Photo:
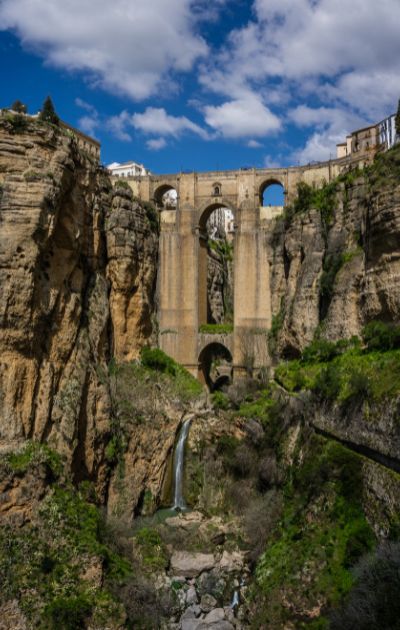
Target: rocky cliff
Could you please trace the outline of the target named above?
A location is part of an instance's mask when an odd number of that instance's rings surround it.
[[[299,199],[284,217],[277,221],[268,238],[270,255],[272,307],[275,320],[275,350],[278,356],[289,357],[298,356],[303,348],[316,336],[334,340],[359,335],[363,326],[371,320],[378,319],[389,322],[397,322],[400,318],[400,183],[400,152],[397,148],[389,154],[380,156],[372,167],[361,172],[349,172],[332,185],[327,185],[321,194],[314,194],[306,187],[299,189]]]
[[[27,439],[44,440],[65,456],[76,479],[92,479],[105,491],[104,446],[110,434],[110,394],[108,381],[102,377],[111,358],[128,359],[137,356],[139,347],[152,335],[151,319],[156,271],[158,235],[146,212],[122,186],[112,190],[107,174],[79,149],[73,137],[58,127],[25,118],[3,116],[0,120],[0,281],[2,289],[0,300],[0,444],[6,447]]]

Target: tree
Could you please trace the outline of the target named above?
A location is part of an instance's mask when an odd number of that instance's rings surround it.
[[[395,124],[396,134],[399,139],[400,137],[400,100],[399,98],[397,113],[395,119]]]
[[[52,124],[57,125],[59,124],[59,118],[56,113],[54,107],[53,103],[49,95],[45,100],[43,104],[42,109],[39,116],[41,120],[52,123]]]
[[[18,99],[14,101],[10,108],[12,110],[18,113],[23,114],[27,113],[27,106],[19,100]]]

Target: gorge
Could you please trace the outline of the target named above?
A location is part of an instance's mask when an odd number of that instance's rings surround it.
[[[224,386],[211,392],[159,347],[161,338],[174,338],[174,331],[158,322],[159,253],[163,237],[157,208],[137,198],[125,181],[114,182],[64,129],[42,121],[0,116],[0,314],[0,628],[48,628],[171,628],[189,630],[248,628],[396,628],[399,553],[400,457],[400,146],[378,156],[370,167],[350,169],[316,188],[301,180],[283,214],[269,220],[268,229],[259,230],[256,242],[265,265],[259,275],[268,280],[271,317],[268,327],[252,325],[240,334],[243,373],[228,386],[223,369],[215,375]],[[228,344],[226,331],[206,331],[207,343]],[[385,596],[389,602],[383,612],[378,601]],[[241,270],[250,283],[252,267]],[[235,304],[244,299],[234,290]],[[240,220],[246,225],[246,207]]]

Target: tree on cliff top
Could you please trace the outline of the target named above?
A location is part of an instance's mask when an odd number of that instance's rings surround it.
[[[397,113],[395,119],[395,128],[397,137],[400,138],[400,100],[399,98]]]
[[[13,111],[19,113],[27,113],[27,106],[18,99],[12,103],[12,104],[10,108]]]
[[[45,100],[42,107],[39,117],[40,119],[51,123],[56,125],[59,124],[59,118],[55,111],[53,103],[49,95]]]

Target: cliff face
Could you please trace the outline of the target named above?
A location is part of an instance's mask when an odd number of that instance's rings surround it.
[[[110,429],[110,395],[107,380],[100,377],[111,357],[130,358],[136,356],[139,346],[151,333],[148,323],[152,307],[151,297],[156,275],[157,236],[151,229],[144,210],[133,202],[123,189],[112,191],[108,176],[78,149],[72,137],[53,127],[30,121],[17,134],[7,119],[0,122],[0,282],[2,289],[0,301],[0,439],[3,445],[27,439],[44,440],[66,456],[76,478],[90,478],[104,487],[104,444]]]
[[[276,343],[277,355],[289,358],[298,355],[312,340],[316,332],[326,339],[333,340],[359,335],[363,326],[371,320],[398,321],[400,317],[400,191],[397,154],[383,156],[373,168],[355,179],[350,175],[339,184],[326,212],[311,207],[307,212],[296,214],[289,220],[279,220],[269,236],[272,306],[273,314],[279,321]]]

